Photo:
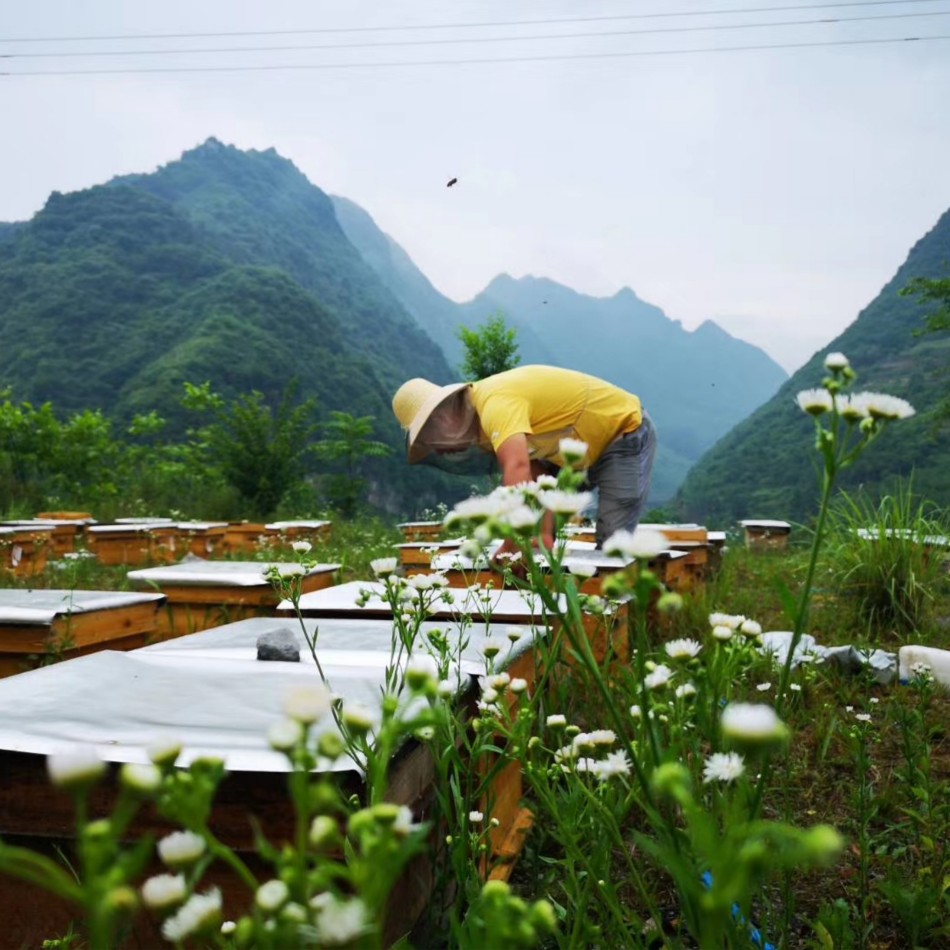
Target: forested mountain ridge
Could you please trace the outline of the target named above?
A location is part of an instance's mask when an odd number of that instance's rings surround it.
[[[498,276],[470,302],[456,303],[440,293],[418,269],[403,249],[377,226],[369,214],[350,200],[333,196],[338,218],[348,237],[391,290],[457,365],[461,360],[461,345],[456,334],[458,326],[478,326],[499,310],[516,333],[522,362],[561,365],[597,375],[640,395],[660,431],[660,448],[654,476],[653,495],[659,502],[672,496],[694,462],[723,435],[772,395],[788,374],[760,349],[736,339],[709,320],[691,333],[627,287],[608,299],[586,296],[546,278]]]
[[[446,380],[452,374],[440,351],[375,276],[339,229],[330,202],[289,163],[270,154],[239,151],[212,140],[150,176],[130,176],[70,195],[54,194],[32,220],[0,228],[0,389],[10,387],[15,399],[52,403],[61,414],[97,407],[122,425],[136,412],[157,410],[179,433],[188,422],[180,403],[184,381],[208,382],[225,397],[258,390],[275,406],[291,379],[298,380],[301,398],[316,396],[321,416],[335,409],[377,418],[377,434],[400,453],[404,440],[388,406],[392,390],[409,374]],[[401,465],[376,480],[377,497],[396,510],[411,511],[440,499],[447,482]],[[281,223],[282,203],[290,203],[286,219]]]
[[[701,458],[684,483],[676,500],[684,517],[720,522],[743,518],[807,519],[817,505],[813,424],[795,403],[796,392],[819,385],[824,374],[823,361],[828,352],[843,351],[858,374],[857,389],[889,393],[909,400],[918,412],[915,417],[893,425],[838,482],[847,491],[860,487],[873,496],[892,489],[897,478],[912,479],[917,493],[940,505],[950,504],[950,444],[945,431],[935,428],[930,414],[950,386],[950,339],[947,334],[915,335],[924,325],[924,317],[935,309],[899,292],[915,277],[937,278],[950,275],[950,211],[945,212],[926,236],[916,243],[892,279],[849,327],[788,380],[774,397],[733,430]]]
[[[187,215],[216,249],[236,263],[280,268],[319,300],[324,309],[345,323],[346,336],[354,350],[373,361],[382,379],[390,386],[400,384],[410,368],[439,382],[448,382],[451,374],[441,350],[401,306],[341,230],[330,198],[276,151],[244,151],[211,139],[151,174],[126,176],[112,180],[112,185],[137,187],[165,200]]]

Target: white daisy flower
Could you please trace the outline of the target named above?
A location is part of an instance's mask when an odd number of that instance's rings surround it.
[[[47,770],[49,778],[53,785],[62,788],[73,788],[93,783],[105,774],[106,766],[92,745],[78,745],[69,751],[51,754],[47,758]]]
[[[373,727],[375,720],[374,712],[366,705],[356,702],[344,703],[341,717],[342,721],[348,728],[358,732],[366,732]]]
[[[342,900],[325,891],[311,900],[310,905],[319,911],[315,925],[318,946],[336,946],[350,944],[368,930],[369,922],[366,905],[358,898]]]
[[[735,631],[747,618],[743,615],[735,615],[719,612],[713,612],[708,619],[711,627],[722,626],[726,626]]]
[[[735,752],[714,753],[706,759],[703,771],[703,779],[705,783],[716,781],[725,782],[731,782],[739,778],[744,772],[745,768],[742,756]]]
[[[303,736],[303,727],[300,722],[294,719],[283,719],[273,724],[268,731],[268,741],[271,747],[278,751],[288,751],[295,747]]]
[[[288,717],[306,725],[314,723],[329,713],[331,706],[331,695],[328,689],[322,683],[312,683],[292,688],[284,695],[283,710]]]
[[[796,397],[797,403],[802,410],[812,416],[818,416],[832,410],[834,404],[831,393],[822,388],[802,390]]]
[[[847,357],[842,352],[832,352],[826,355],[824,362],[825,367],[831,371],[843,370],[850,365]]]
[[[158,841],[157,848],[160,859],[167,865],[174,868],[188,866],[197,861],[206,852],[206,843],[202,837],[190,831],[180,830],[169,834]]]
[[[570,438],[562,438],[559,443],[559,453],[564,460],[569,464],[573,464],[584,459],[588,453],[589,447],[587,443],[581,440]]]
[[[572,515],[577,515],[590,505],[593,498],[592,492],[568,492],[555,489],[543,493],[538,500],[547,509],[557,514]]]
[[[722,733],[728,738],[748,742],[766,742],[785,738],[788,733],[787,725],[778,717],[773,707],[765,704],[731,703],[722,711],[721,722]]]
[[[395,557],[384,557],[374,559],[370,561],[370,566],[372,570],[377,577],[384,577],[393,573],[397,570],[399,560]]]
[[[525,531],[535,528],[540,518],[541,513],[525,505],[520,505],[505,514],[500,520],[516,531]]]
[[[663,688],[668,684],[674,672],[667,666],[662,664],[655,667],[644,679],[645,686],[650,690]]]
[[[858,423],[869,416],[867,401],[861,398],[861,394],[852,394],[850,395],[840,395],[836,396],[835,401],[836,408],[843,419],[847,422],[854,423]]]
[[[871,417],[887,420],[896,420],[908,418],[915,415],[915,410],[911,404],[905,400],[891,395],[879,393],[861,393],[860,395],[865,399],[868,412]]]
[[[741,633],[750,638],[760,636],[762,633],[762,626],[757,622],[750,619],[743,619],[738,628]]]
[[[141,891],[143,903],[148,907],[154,910],[163,910],[178,904],[185,899],[187,892],[185,877],[181,874],[160,874],[149,878],[142,884]]]
[[[174,764],[182,750],[182,744],[179,740],[169,737],[159,737],[151,741],[146,748],[146,753],[151,762],[160,766]]]
[[[603,549],[606,554],[634,559],[649,559],[655,557],[669,549],[669,542],[664,534],[654,529],[638,527],[633,533],[622,529],[611,535],[604,543]]]
[[[564,565],[570,574],[584,579],[588,579],[594,576],[597,572],[597,567],[592,562],[578,559],[573,559],[564,561]]]
[[[219,919],[222,909],[222,899],[220,890],[215,888],[205,894],[195,894],[171,917],[165,920],[162,927],[162,934],[169,942],[180,943],[186,938],[205,929]]]
[[[120,770],[120,779],[123,784],[134,791],[147,794],[155,791],[161,786],[162,774],[158,767],[150,763],[125,763]]]
[[[284,881],[277,879],[271,879],[259,886],[255,894],[255,902],[260,909],[266,913],[275,913],[290,897],[288,886]]]
[[[677,639],[667,642],[664,646],[665,651],[671,659],[691,659],[698,655],[702,648],[700,643],[693,639],[684,638],[682,639]]]
[[[621,751],[608,753],[605,759],[600,762],[597,771],[598,778],[603,781],[622,775],[629,775],[631,771],[631,765],[626,753]]]

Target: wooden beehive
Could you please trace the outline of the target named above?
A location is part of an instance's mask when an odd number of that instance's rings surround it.
[[[269,544],[286,547],[297,541],[307,541],[311,543],[316,543],[327,538],[332,530],[332,522],[325,520],[293,520],[273,522],[265,525],[265,535]]]
[[[0,528],[0,577],[4,571],[17,577],[31,577],[44,571],[52,546],[52,527],[23,527],[7,526]]]
[[[110,566],[170,563],[179,557],[179,536],[175,523],[168,521],[161,522],[121,523],[88,526],[84,533],[88,550],[95,554],[101,564]]]
[[[443,522],[435,521],[417,521],[397,524],[398,529],[402,531],[404,538],[407,542],[420,542],[436,540],[440,537],[443,530]]]
[[[271,564],[263,561],[213,561],[193,560],[176,564],[132,571],[127,576],[135,587],[159,590],[167,599],[167,606],[159,620],[159,630],[162,636],[181,636],[251,617],[274,615],[280,597],[264,573]],[[317,591],[334,584],[340,564],[321,564],[311,567],[301,580],[301,589],[306,593]],[[300,565],[284,563],[276,565],[287,571],[297,569]]]
[[[480,591],[452,588],[433,602],[431,617],[435,620],[458,621],[462,616],[480,624],[490,619],[493,624],[531,625],[539,628],[548,626],[549,618],[545,617],[540,597],[524,590],[481,587]],[[353,581],[303,596],[299,605],[301,614],[308,618],[392,618],[392,609],[382,596],[384,589],[382,583]],[[627,656],[630,648],[626,640],[626,608],[622,606],[605,617],[584,615],[584,627],[596,658],[602,662],[610,655]],[[279,605],[278,612],[288,616],[292,611],[291,605],[285,601]],[[369,602],[360,607],[361,593],[365,590],[371,593]],[[552,633],[557,634],[558,623],[551,623]]]
[[[748,548],[755,550],[786,550],[791,530],[790,522],[774,520],[744,520],[739,522],[744,532],[745,543]]]
[[[208,558],[222,555],[225,551],[225,538],[228,527],[228,522],[177,522],[175,526],[177,530],[177,553],[181,556],[188,553],[200,558]]]
[[[234,556],[242,554],[255,554],[267,541],[266,524],[255,522],[241,521],[239,522],[230,522],[226,529],[224,539],[224,553],[229,556]]]
[[[65,554],[74,552],[76,540],[82,527],[82,522],[71,519],[49,519],[37,518],[28,520],[3,522],[0,526],[16,528],[23,531],[45,531],[49,529],[48,541],[49,545],[48,554],[54,558],[62,558]]]
[[[157,634],[158,612],[166,599],[160,594],[129,592],[34,589],[0,589],[0,678],[13,675],[57,659],[65,659],[104,649],[127,650],[143,646]]]
[[[41,846],[49,855],[70,854],[74,845],[74,818],[69,797],[49,786],[44,756],[79,743],[92,743],[107,762],[144,761],[148,742],[171,734],[181,739],[185,748],[181,764],[204,754],[224,758],[229,772],[219,791],[209,821],[211,833],[241,856],[261,882],[272,876],[272,867],[258,858],[257,835],[260,831],[275,847],[294,839],[294,813],[288,806],[286,760],[267,745],[266,729],[280,717],[281,698],[287,689],[317,675],[305,652],[300,663],[261,663],[254,660],[256,637],[272,623],[258,618],[129,653],[103,653],[40,670],[0,683],[0,836],[10,845]],[[369,703],[380,689],[380,661],[389,654],[390,623],[363,621],[320,623],[321,664],[333,691],[347,700]],[[11,946],[38,946],[51,934],[65,931],[76,912],[45,892],[0,875],[0,906],[4,907],[4,933]],[[409,807],[417,820],[430,817],[436,772],[429,748],[409,740],[392,762],[386,799]],[[409,930],[427,903],[433,881],[430,860],[427,855],[409,865],[391,895],[384,943],[390,943]],[[500,825],[492,835],[500,854],[519,838],[514,824],[524,827],[520,773],[508,767],[498,777],[489,794]],[[221,887],[225,916],[234,919],[249,908],[253,894],[220,862],[212,867],[203,884]],[[114,776],[94,789],[88,805],[92,819],[107,814],[116,800],[116,782]],[[131,828],[131,837],[161,836],[174,829],[148,808]],[[142,913],[130,938],[135,946],[160,946],[157,925]],[[362,776],[344,759],[335,778],[346,794],[363,795]],[[471,659],[463,653],[461,703],[476,687]],[[80,720],[62,716],[62,707],[85,710]],[[505,850],[505,868],[517,856]],[[433,839],[439,841],[445,829],[433,829]],[[308,635],[317,636],[316,624],[309,625]],[[513,675],[522,675],[521,667],[511,666]],[[476,643],[485,631],[473,631]],[[325,721],[317,729],[334,728]]]
[[[434,554],[446,554],[458,549],[462,542],[458,540],[431,540],[425,541],[406,542],[396,545],[401,566],[407,569],[429,568]]]

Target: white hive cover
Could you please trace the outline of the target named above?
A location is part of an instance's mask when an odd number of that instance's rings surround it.
[[[231,771],[287,772],[286,758],[269,747],[266,731],[283,717],[282,701],[290,688],[314,682],[319,675],[305,645],[301,643],[301,663],[256,661],[257,636],[281,622],[259,617],[130,652],[103,651],[0,680],[0,749],[44,755],[66,751],[78,744],[92,745],[104,760],[114,762],[147,762],[147,747],[157,739],[173,738],[183,743],[181,765],[203,756],[220,757]],[[391,625],[338,622],[321,625],[317,649],[323,671],[334,694],[376,710],[386,667],[390,660]],[[474,682],[470,670],[483,671],[484,630],[471,636],[459,664],[456,687],[462,692]],[[498,638],[505,664],[532,645],[532,636],[528,633],[514,645],[505,635]],[[325,770],[360,771],[346,757],[324,765]],[[314,728],[317,733],[336,729],[329,715]]]
[[[165,595],[157,593],[41,589],[0,589],[0,623],[50,625],[58,615],[85,613],[165,600]]]
[[[318,529],[331,524],[329,520],[293,520],[289,521],[281,521],[269,523],[264,526],[268,529],[277,530],[282,530],[290,528],[299,528]]]
[[[290,572],[300,567],[296,562],[234,561],[215,561],[193,558],[176,564],[130,571],[126,576],[137,585],[161,584],[181,586],[204,586],[209,585],[238,587],[261,586],[269,583],[265,573],[273,565]],[[340,564],[319,564],[311,567],[306,573],[308,577],[338,571]]]
[[[500,622],[544,624],[544,612],[540,596],[521,590],[446,588],[432,604],[436,611],[432,618],[450,621],[460,617],[480,618],[489,615]],[[385,587],[381,582],[354,581],[301,595],[299,604],[301,612],[306,616],[391,617],[392,609],[384,597]],[[292,614],[294,609],[290,601],[282,601],[278,606],[278,611]],[[370,593],[370,600],[362,608],[358,603],[364,590]],[[562,609],[565,603],[563,596],[559,602]]]

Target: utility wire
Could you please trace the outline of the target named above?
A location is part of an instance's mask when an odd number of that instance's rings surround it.
[[[25,53],[0,53],[0,59],[92,58],[122,56],[146,56],[260,52],[283,52],[451,45],[614,37],[642,35],[718,32],[762,28],[780,28],[800,26],[844,24],[856,22],[883,21],[928,17],[950,16],[950,10],[798,20],[672,27],[515,36],[376,41],[368,42],[266,46],[215,47],[195,48],[53,52]]]
[[[8,77],[158,74],[259,72],[303,70],[312,71],[377,68],[510,64],[542,62],[590,60],[693,55],[701,54],[872,45],[950,40],[950,34],[937,35],[774,44],[619,52],[562,54],[491,58],[473,58],[453,60],[432,60],[302,64],[283,64],[232,66],[154,67],[77,70],[55,70],[0,72],[0,77]]]
[[[843,2],[802,4],[767,7],[745,7],[711,10],[688,10],[633,14],[611,15],[431,24],[306,28],[267,30],[89,35],[84,36],[0,37],[0,43],[16,43],[75,42],[153,39],[191,39],[198,38],[283,35],[409,31],[548,25],[563,23],[595,22],[760,13],[768,13],[853,7],[892,6],[936,2],[940,0],[843,0]]]

